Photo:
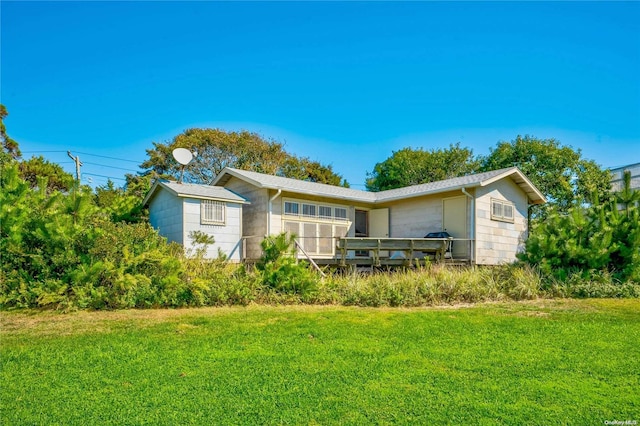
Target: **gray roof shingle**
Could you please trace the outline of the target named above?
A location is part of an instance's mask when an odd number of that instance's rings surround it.
[[[234,176],[251,183],[257,187],[273,189],[280,189],[286,191],[310,195],[372,203],[377,199],[375,193],[319,183],[311,182],[271,175],[231,168],[225,168],[214,181],[211,185],[223,185],[229,180],[230,176]]]
[[[211,185],[224,185],[233,176],[248,182],[259,188],[279,189],[290,192],[375,204],[425,195],[440,193],[465,188],[483,186],[508,176],[525,191],[533,203],[542,203],[546,201],[544,197],[517,167],[511,167],[482,173],[401,188],[377,192],[370,192],[312,182],[304,181],[231,168],[225,168],[214,181]]]
[[[216,186],[197,184],[181,183],[170,181],[157,181],[150,190],[142,203],[146,204],[159,187],[163,187],[171,192],[175,195],[181,197],[187,197],[235,202],[245,204],[250,203],[245,198],[221,186]]]

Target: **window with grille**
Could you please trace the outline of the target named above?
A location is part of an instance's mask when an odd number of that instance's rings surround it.
[[[332,208],[328,206],[319,206],[319,215],[317,215],[321,218],[327,219],[331,219],[332,217]]]
[[[293,215],[298,216],[299,214],[299,205],[298,203],[286,201],[284,204],[285,215]]]
[[[342,208],[336,207],[335,210],[335,219],[338,220],[347,220],[347,210],[346,208]]]
[[[514,222],[514,207],[513,203],[503,200],[491,199],[491,219],[493,220],[509,222]]]
[[[225,224],[225,203],[219,201],[207,200],[201,200],[201,224]]]
[[[308,204],[304,204],[302,205],[303,209],[303,216],[308,217],[316,217],[316,205]]]
[[[283,203],[283,230],[290,235],[295,235],[297,240],[308,255],[332,256],[335,251],[336,238],[348,235],[349,222],[347,208],[318,203],[306,200],[285,199]]]

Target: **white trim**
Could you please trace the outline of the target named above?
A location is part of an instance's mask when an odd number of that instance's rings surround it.
[[[515,223],[515,203],[503,199],[491,198],[490,201],[490,214],[491,220],[510,223]],[[511,212],[510,216],[505,215],[505,208],[509,208]],[[495,211],[497,206],[500,206],[500,213],[496,215]]]
[[[346,223],[349,221],[348,212],[348,206],[331,203],[312,201],[287,197],[283,197],[282,202],[282,217],[284,221],[286,219],[300,221],[307,221],[327,223]],[[286,208],[287,203],[292,204],[297,204],[298,210],[297,214],[287,213]],[[331,217],[323,216],[319,215],[320,207],[331,208]],[[315,215],[304,214],[304,207],[305,205],[314,207]],[[335,209],[341,209],[345,211],[345,218],[339,218],[335,216]]]

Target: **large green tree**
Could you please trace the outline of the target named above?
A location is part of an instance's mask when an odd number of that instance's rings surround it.
[[[42,156],[34,157],[30,159],[19,162],[18,166],[20,177],[29,183],[31,188],[37,188],[41,181],[40,178],[46,178],[46,192],[60,191],[65,192],[70,190],[74,184],[74,177],[68,173],[60,166],[47,160]]]
[[[547,206],[536,206],[532,212],[534,216],[545,216],[545,211],[552,206],[560,212],[566,212],[573,204],[576,199],[586,202],[592,202],[597,200],[604,201],[610,198],[610,174],[608,170],[604,170],[593,161],[582,158],[581,150],[564,145],[554,139],[539,139],[528,135],[523,137],[519,135],[515,139],[509,142],[503,141],[498,143],[496,147],[492,148],[489,155],[482,158],[481,165],[481,170],[486,171],[509,167],[516,166],[526,175],[547,198],[549,202]]]
[[[178,178],[181,173],[181,166],[173,159],[172,152],[175,148],[186,148],[196,154],[192,162],[184,168],[184,182],[210,184],[225,167],[235,168],[335,185],[339,185],[343,179],[330,168],[305,158],[299,158],[285,151],[282,144],[272,140],[265,140],[257,134],[246,131],[228,132],[218,129],[205,129],[195,128],[187,130],[165,143],[153,142],[154,148],[146,151],[149,157],[140,167],[147,170],[146,174],[151,174],[155,177],[163,177]]]
[[[444,149],[434,149],[430,150],[406,148],[393,152],[392,156],[380,163],[376,164],[373,171],[369,173],[366,185],[367,189],[374,192],[379,191],[426,183],[462,176],[472,173],[479,167],[478,159],[474,158],[472,150],[457,143]]]
[[[329,185],[349,187],[348,182],[339,175],[334,172],[331,165],[324,165],[307,157],[303,157],[289,156],[285,161],[280,168],[280,174],[286,177],[314,182],[324,183]]]

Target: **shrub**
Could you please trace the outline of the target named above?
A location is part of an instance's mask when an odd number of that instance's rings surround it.
[[[307,263],[298,260],[295,254],[295,236],[283,233],[273,237],[269,237],[262,241],[261,245],[263,250],[263,254],[256,266],[257,270],[261,272],[262,276],[262,283],[266,286],[282,293],[289,294],[295,294],[306,297],[317,290],[317,286],[319,278],[315,272],[310,270]]]
[[[610,274],[617,282],[631,281],[640,283],[640,211],[638,205],[640,192],[629,189],[630,176],[625,174],[625,189],[616,195],[615,199],[605,203],[600,203],[596,200],[592,205],[585,206],[578,202],[564,214],[556,212],[549,215],[545,221],[536,225],[526,244],[525,252],[518,256],[523,260],[540,268],[543,273],[560,280],[564,280],[574,275],[575,271],[585,271],[589,277],[593,272]]]

